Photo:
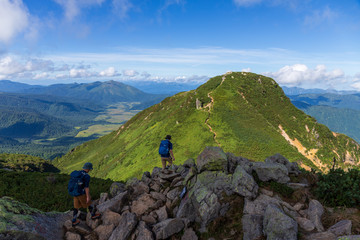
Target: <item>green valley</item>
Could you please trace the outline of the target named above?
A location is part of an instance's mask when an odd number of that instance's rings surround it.
[[[93,162],[95,166],[94,171],[95,176],[102,178],[110,178],[114,180],[124,180],[134,176],[138,177],[145,171],[149,171],[155,166],[161,166],[157,150],[160,140],[168,134],[173,136],[174,151],[176,159],[175,164],[182,163],[189,158],[194,158],[207,146],[220,146],[226,151],[257,161],[262,161],[267,157],[276,153],[280,153],[292,161],[296,161],[306,168],[310,167],[324,171],[330,168],[334,157],[338,160],[339,166],[346,167],[356,165],[359,159],[359,145],[352,139],[344,135],[334,133],[311,117],[296,108],[285,95],[281,88],[273,79],[252,73],[230,73],[212,78],[206,83],[194,90],[177,94],[164,100],[160,103],[148,108],[137,114],[117,130],[98,139],[87,142],[76,148],[61,158],[55,159],[54,164],[64,172],[68,173],[78,168],[85,162]]]

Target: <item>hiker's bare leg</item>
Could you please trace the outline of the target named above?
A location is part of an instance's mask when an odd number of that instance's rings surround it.
[[[172,158],[170,156],[167,160],[169,164],[168,166],[171,167],[172,163],[173,165]]]
[[[166,164],[166,158],[161,158],[162,164],[162,170],[165,170]]]

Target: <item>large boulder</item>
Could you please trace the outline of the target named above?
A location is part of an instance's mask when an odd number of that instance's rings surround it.
[[[244,197],[250,198],[252,199],[256,197],[257,196],[259,187],[251,175],[249,175],[239,164],[235,170],[232,179],[231,185],[234,192]]]
[[[264,217],[263,225],[263,229],[264,233],[267,237],[267,240],[297,240],[298,226],[296,221],[288,216],[276,205],[272,204],[267,206]]]
[[[276,163],[254,162],[256,163],[253,163],[253,169],[257,174],[260,180],[265,182],[268,181],[272,180],[281,183],[287,183],[291,180],[290,179],[288,175],[288,171],[287,169],[284,165],[277,163]]]
[[[172,218],[165,220],[155,225],[154,224],[153,231],[156,235],[156,239],[166,239],[175,234],[183,230],[184,226],[185,226],[182,220],[177,218]]]
[[[122,209],[128,201],[128,195],[127,191],[126,191],[117,195],[113,198],[101,204],[97,205],[97,208],[100,213],[104,213],[104,212],[109,210],[115,212],[120,213]]]
[[[258,215],[264,215],[266,209],[269,204],[274,204],[279,205],[280,203],[280,201],[278,199],[270,197],[264,194],[260,194],[255,200],[245,199],[245,203],[243,212],[245,213],[243,214]]]
[[[136,215],[132,213],[124,213],[121,217],[119,224],[112,233],[109,239],[110,240],[125,240],[129,238],[127,237],[130,237],[137,224],[137,222]]]
[[[289,173],[297,175],[301,173],[297,163],[295,162],[292,163],[286,158],[280,154],[276,153],[278,154],[276,154],[265,159],[265,162],[268,163],[278,163],[284,165],[287,169]]]
[[[324,228],[321,221],[321,218],[324,212],[324,209],[320,202],[316,200],[311,200],[309,204],[309,207],[307,211],[308,218],[312,221],[316,228],[318,232],[323,232],[324,230]]]
[[[153,240],[154,238],[153,234],[147,226],[145,222],[141,221],[140,221],[132,237],[132,239],[143,240]]]
[[[151,194],[146,194],[141,195],[137,200],[132,202],[131,208],[131,212],[135,213],[138,216],[140,216],[152,210],[154,207],[157,201],[156,200],[152,198]]]
[[[332,233],[336,236],[350,235],[351,234],[352,222],[349,220],[344,220],[337,222],[337,223],[330,227],[327,231]]]
[[[126,188],[124,183],[118,182],[114,182],[110,187],[110,193],[111,197],[114,197],[121,193],[126,191]]]
[[[264,217],[261,215],[255,215],[245,214],[247,215],[243,215],[242,219],[243,235],[243,240],[247,240],[260,239],[261,236],[263,236],[263,221]]]
[[[204,170],[213,171],[226,171],[227,169],[227,157],[223,150],[221,148],[217,147],[206,147],[202,153],[198,156],[197,161],[197,165],[199,172],[206,171]]]
[[[115,226],[112,224],[108,225],[101,225],[97,227],[94,231],[95,231],[97,235],[99,240],[108,240],[111,235],[113,230],[114,230]]]
[[[242,157],[238,157],[231,153],[226,153],[228,161],[228,173],[232,174],[235,170],[238,165],[240,165],[247,173],[251,174],[252,168],[251,169],[252,163],[247,159]]]

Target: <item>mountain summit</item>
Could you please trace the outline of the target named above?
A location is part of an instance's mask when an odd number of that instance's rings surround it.
[[[65,172],[69,172],[77,168],[81,168],[82,164],[89,161],[94,163],[94,174],[98,177],[108,177],[115,180],[119,180],[141,175],[145,171],[161,165],[157,150],[160,140],[168,134],[172,135],[176,160],[175,164],[179,164],[190,158],[194,158],[207,146],[219,146],[226,152],[230,152],[253,160],[260,161],[276,153],[280,153],[291,161],[297,161],[303,167],[310,167],[325,171],[332,167],[334,157],[338,166],[345,167],[358,164],[360,153],[358,144],[352,139],[344,135],[335,133],[295,107],[285,95],[282,89],[273,79],[252,73],[238,72],[230,72],[223,75],[212,78],[195,90],[179,93],[139,113],[119,129],[99,139],[88,142],[74,149],[62,158],[55,161],[56,165]]]

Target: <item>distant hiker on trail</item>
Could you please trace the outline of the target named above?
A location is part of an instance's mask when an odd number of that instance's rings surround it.
[[[161,141],[159,149],[159,153],[161,157],[162,165],[162,171],[166,170],[164,169],[170,167],[175,159],[172,149],[173,149],[173,147],[171,141],[170,143],[171,137],[170,135],[167,135],[164,140]],[[169,165],[167,166],[166,167],[166,162],[169,162]]]
[[[92,163],[84,163],[83,170],[79,171],[74,171],[70,174],[71,178],[68,185],[68,191],[70,195],[74,197],[74,209],[72,223],[73,228],[81,222],[77,218],[78,213],[80,208],[88,208],[91,215],[91,219],[98,219],[101,215],[100,213],[96,213],[96,207],[92,203],[89,186],[90,182],[90,177],[88,173],[93,169]]]

